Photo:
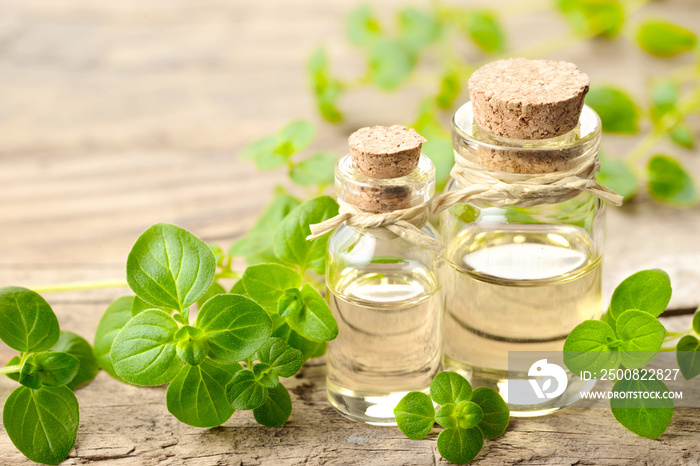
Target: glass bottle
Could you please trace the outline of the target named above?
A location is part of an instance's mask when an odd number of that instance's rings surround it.
[[[330,402],[341,414],[354,420],[377,425],[395,425],[393,408],[408,391],[427,391],[431,381],[440,368],[442,332],[443,299],[438,279],[439,257],[433,250],[412,243],[383,229],[361,229],[343,224],[329,238],[326,277],[329,303],[339,327],[338,337],[327,345],[327,391]],[[367,193],[372,193],[376,200],[375,213],[407,208],[425,203],[432,197],[435,187],[435,169],[429,158],[421,154],[417,167],[407,175],[398,178],[378,179],[366,176],[354,166],[351,156],[347,155],[338,162],[335,176],[337,193],[340,200],[359,208],[367,209]],[[435,238],[439,238],[437,231],[427,223],[421,230]]]
[[[498,390],[508,402],[513,415],[530,416],[546,414],[571,404],[580,398],[580,392],[590,390],[595,382],[585,381],[567,371],[568,384],[563,394],[555,398],[521,403],[514,398],[514,387],[527,387],[529,363],[518,366],[513,358],[514,352],[561,352],[568,333],[583,320],[598,318],[601,314],[601,262],[603,249],[604,203],[588,192],[581,192],[562,202],[525,207],[497,207],[479,202],[454,205],[441,215],[441,232],[446,243],[444,367],[462,373],[469,378],[474,386],[488,386]],[[542,173],[565,170],[598,150],[601,126],[599,118],[591,108],[584,106],[577,127],[564,135],[548,139],[520,140],[498,137],[487,132],[475,124],[471,101],[457,110],[453,119],[453,143],[455,152],[487,171],[509,167],[518,173]],[[463,188],[454,178],[448,185],[447,190],[458,190]],[[531,171],[521,171],[529,166]]]

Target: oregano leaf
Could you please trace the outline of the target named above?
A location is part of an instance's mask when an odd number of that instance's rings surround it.
[[[335,200],[327,196],[321,196],[305,202],[290,212],[281,222],[275,232],[274,241],[274,252],[283,263],[297,267],[302,272],[309,269],[320,275],[325,274],[325,264],[326,248],[328,239],[327,235],[308,242],[305,238],[311,234],[309,225],[319,223],[338,214],[338,205]]]
[[[188,364],[194,366],[198,365],[204,361],[208,354],[209,345],[202,329],[186,325],[178,330],[174,337],[177,342],[176,349],[179,358]]]
[[[117,375],[129,383],[136,385],[159,385],[169,382],[178,374],[184,363],[177,355],[175,334],[178,330],[178,326],[173,317],[161,310],[146,310],[129,320],[113,341],[111,352],[111,357],[114,369]]]
[[[639,111],[637,106],[631,97],[624,91],[620,89],[612,87],[593,87],[586,96],[585,103],[592,107],[601,118],[603,131],[611,133],[631,134],[638,132],[638,121],[640,117]]]
[[[614,291],[611,299],[610,312],[615,319],[628,309],[637,309],[648,313],[656,317],[664,311],[670,300],[672,291],[670,279],[667,273],[659,269],[641,270],[628,277],[620,283]]]
[[[226,392],[226,386],[236,373],[244,368],[239,364],[218,364],[211,360],[207,359],[196,366],[186,364],[168,386],[166,397],[167,407],[170,413],[183,423],[196,427],[205,428],[221,425],[229,419],[235,410],[227,403]]]
[[[482,419],[484,414],[479,405],[470,401],[461,401],[455,408],[455,416],[458,422],[459,427],[463,429],[468,429],[477,426]]]
[[[482,10],[476,10],[468,13],[466,21],[466,29],[469,36],[474,43],[483,51],[489,53],[502,52],[505,47],[505,34],[495,14],[491,12]]]
[[[700,374],[700,340],[692,335],[684,335],[679,341],[677,345],[676,352],[677,362],[680,370],[683,376],[686,380],[692,379]]]
[[[400,41],[386,38],[380,38],[371,44],[369,60],[369,76],[373,83],[380,89],[384,91],[390,91],[395,89],[404,82],[414,68],[416,60],[415,56],[409,48]]]
[[[481,432],[478,428],[474,427],[467,429],[457,427],[444,429],[439,435],[437,441],[437,447],[439,452],[442,457],[451,462],[457,464],[465,464],[473,460],[479,453],[483,446],[483,437]]]
[[[455,372],[443,371],[436,375],[430,385],[430,393],[432,398],[437,404],[444,405],[451,403],[455,405],[463,401],[469,401],[472,395],[472,389],[466,378]]]
[[[75,377],[78,372],[80,363],[77,358],[67,353],[61,352],[43,352],[39,353],[33,353],[29,355],[24,364],[20,373],[19,382],[24,385],[30,388],[38,389],[44,386],[54,387],[67,385]]]
[[[393,410],[398,427],[407,437],[416,440],[422,439],[429,434],[435,421],[435,409],[432,400],[427,394],[420,392],[410,392],[404,396]]]
[[[93,351],[93,349],[87,341],[75,333],[61,330],[58,342],[49,350],[53,352],[61,352],[66,353],[76,358],[79,362],[79,367],[77,373],[67,385],[72,391],[94,379],[99,370],[99,365]]]
[[[291,288],[286,290],[278,300],[277,307],[277,313],[282,317],[290,317],[298,315],[303,308],[304,304],[303,297],[300,290],[296,288]]]
[[[196,327],[204,332],[208,345],[208,356],[214,360],[223,363],[233,363],[244,359],[255,353],[268,338],[272,332],[272,322],[264,309],[251,299],[240,295],[230,294],[222,294],[213,297],[203,305],[197,316]]]
[[[214,278],[216,267],[216,259],[208,245],[191,233],[175,225],[162,223],[151,226],[136,241],[127,258],[127,281],[132,290],[143,300],[156,306],[182,310],[195,303],[209,288]]]
[[[628,368],[638,368],[643,366],[653,359],[661,347],[664,340],[665,332],[664,326],[653,316],[647,313],[637,310],[627,310],[620,315],[617,319],[616,326],[616,335],[622,342],[618,349],[620,354],[622,364]]]
[[[279,338],[269,338],[257,352],[257,358],[261,363],[268,364],[275,373],[282,377],[290,377],[297,373],[303,364],[303,356],[301,352],[287,344],[285,341]]]
[[[652,20],[647,20],[639,26],[636,36],[637,41],[643,50],[652,55],[659,57],[671,57],[693,49],[697,44],[697,36],[690,30],[675,24],[664,21]]]
[[[452,403],[448,403],[440,407],[435,413],[435,421],[441,426],[445,428],[450,428],[458,426],[458,421],[455,415],[456,406]]]
[[[336,162],[338,158],[336,154],[328,152],[317,152],[297,163],[292,166],[289,173],[291,180],[299,186],[330,185],[334,182],[334,171]]]
[[[622,196],[625,201],[631,198],[638,192],[638,181],[631,167],[626,164],[623,160],[611,158],[606,156],[600,156],[601,168],[596,177],[597,182],[613,190]]]
[[[142,312],[140,308],[148,304],[134,296],[123,296],[113,301],[108,307],[99,322],[96,331],[94,341],[94,353],[98,363],[101,368],[110,375],[118,380],[123,381],[115,372],[112,363],[111,356],[111,352],[113,341],[121,330],[132,317],[132,316]]]
[[[226,395],[228,403],[235,409],[244,410],[254,409],[261,406],[267,398],[268,394],[268,389],[259,384],[256,379],[255,375],[250,369],[246,369],[237,372],[229,383],[226,388]]]
[[[647,187],[650,194],[656,200],[672,205],[681,207],[690,206],[696,204],[698,200],[698,193],[697,188],[693,179],[687,170],[676,160],[670,157],[663,155],[655,155],[649,159],[647,166],[648,183]]]
[[[483,415],[482,419],[477,425],[485,438],[496,438],[504,433],[509,423],[510,412],[508,406],[501,396],[495,390],[485,387],[479,387],[473,391],[470,401],[476,404],[481,408]]]
[[[620,361],[620,355],[615,344],[617,338],[614,330],[608,323],[597,320],[586,320],[572,330],[565,341],[563,349],[563,360],[568,369],[575,374],[579,375],[585,371],[591,372],[594,378],[600,375],[603,369],[616,369]]]
[[[286,317],[286,321],[289,326],[303,337],[312,341],[329,341],[334,339],[338,333],[338,327],[334,317],[327,303],[320,293],[308,283],[301,288],[301,294],[304,304],[300,312],[294,315]]]
[[[11,286],[0,288],[0,335],[0,339],[11,348],[21,352],[35,352],[48,350],[58,341],[60,332],[58,321],[49,304],[37,293],[29,289]]]
[[[292,410],[292,403],[291,398],[286,388],[281,383],[275,387],[268,389],[268,395],[263,404],[253,409],[254,419],[260,424],[269,427],[276,427],[284,425],[290,417]]]
[[[248,296],[249,296],[269,313],[273,314],[278,312],[278,302],[288,289],[301,287],[303,282],[302,278],[297,272],[290,268],[279,264],[260,264],[247,267],[241,280]]]
[[[14,445],[28,458],[34,462],[55,465],[59,464],[68,456],[75,442],[79,423],[79,409],[77,400],[73,392],[65,386],[51,387],[45,387],[35,390],[22,386],[14,390],[6,400],[3,411],[3,425]]]
[[[616,419],[625,427],[636,434],[647,438],[656,439],[664,433],[670,422],[673,415],[674,407],[673,399],[663,397],[663,393],[670,392],[665,383],[657,379],[644,380],[622,379],[614,384],[612,391],[614,396],[610,400],[611,411]],[[642,393],[656,393],[659,398],[645,397]],[[635,397],[628,394],[637,393]]]

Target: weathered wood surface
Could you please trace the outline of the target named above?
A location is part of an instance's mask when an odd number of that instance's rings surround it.
[[[351,75],[361,73],[361,56],[346,45],[342,36],[342,17],[356,2],[325,2],[318,0],[252,2],[165,0],[103,2],[95,0],[3,0],[0,7],[0,285],[36,286],[59,282],[123,278],[125,257],[137,235],[155,221],[174,222],[224,246],[244,234],[268,199],[272,186],[284,180],[282,172],[261,174],[250,164],[236,160],[235,154],[246,142],[275,130],[291,118],[308,117],[317,122],[302,65],[316,43],[328,44],[337,73]],[[396,429],[361,426],[342,419],[325,402],[322,363],[316,360],[289,382],[295,407],[290,423],[283,429],[259,428],[248,413],[238,413],[220,429],[202,430],[180,424],[166,412],[163,388],[139,389],[117,383],[104,374],[78,394],[82,419],[77,444],[66,464],[242,464],[443,464],[435,450],[435,437],[420,443],[403,438]],[[638,438],[617,425],[608,411],[571,409],[545,418],[515,420],[505,437],[487,443],[478,464],[700,464],[697,443],[700,421],[697,409],[677,412],[667,434],[657,441]],[[641,268],[660,267],[670,272],[675,289],[671,309],[688,309],[698,306],[700,209],[675,210],[657,205],[641,194],[637,202],[609,213],[605,284],[608,294],[623,277]],[[641,96],[651,77],[688,62],[683,57],[669,62],[644,57],[625,41],[581,44],[551,55],[576,62],[597,82],[620,82]],[[313,148],[343,152],[348,131],[363,124],[406,122],[414,112],[419,89],[411,88],[391,96],[363,90],[342,101],[348,120],[340,127],[322,126]],[[91,338],[103,309],[125,289],[46,294],[64,327]],[[553,14],[510,16],[506,21],[511,43],[525,46],[566,29]],[[652,3],[647,10],[692,26],[699,24],[700,13],[694,0]],[[0,465],[27,463],[0,431]],[[637,139],[606,136],[604,144],[610,154],[625,155]],[[673,149],[699,177],[700,159],[697,153]],[[0,401],[13,389],[13,382],[0,377]],[[389,13],[398,1],[382,2],[381,11]],[[5,363],[11,355],[0,346],[0,363]],[[477,61],[479,54],[466,50]]]

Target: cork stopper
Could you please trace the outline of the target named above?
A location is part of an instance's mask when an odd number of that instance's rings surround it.
[[[589,80],[587,75],[579,71],[575,64],[551,60],[529,60],[522,58],[513,58],[493,62],[483,66],[473,73],[469,81],[469,89],[474,115],[474,120],[477,125],[492,134],[513,139],[548,139],[566,134],[577,126],[584,102],[584,98],[589,89]]]
[[[396,178],[408,175],[417,167],[420,158],[422,143],[427,141],[413,129],[399,125],[394,125],[389,127],[381,126],[364,127],[353,133],[349,138],[350,154],[355,166],[359,171],[367,176],[378,179]]]

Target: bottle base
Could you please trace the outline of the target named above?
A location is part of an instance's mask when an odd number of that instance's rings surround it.
[[[382,393],[373,393],[350,390],[339,387],[328,381],[327,382],[327,397],[332,406],[343,416],[351,420],[371,425],[384,426],[397,426],[393,411],[396,406],[409,391]],[[428,389],[425,390],[426,394]]]
[[[453,359],[447,356],[443,356],[443,370],[452,370],[464,376],[474,388],[485,386],[493,389],[501,395],[508,405],[511,417],[535,417],[547,415],[572,405],[581,399],[581,393],[591,391],[595,385],[596,380],[583,380],[567,371],[568,380],[567,387],[563,394],[555,398],[536,402],[531,395],[527,397],[528,403],[515,403],[512,399],[522,399],[523,397],[509,396],[508,386],[528,390],[530,379],[526,373],[513,375],[509,371],[475,367]]]

